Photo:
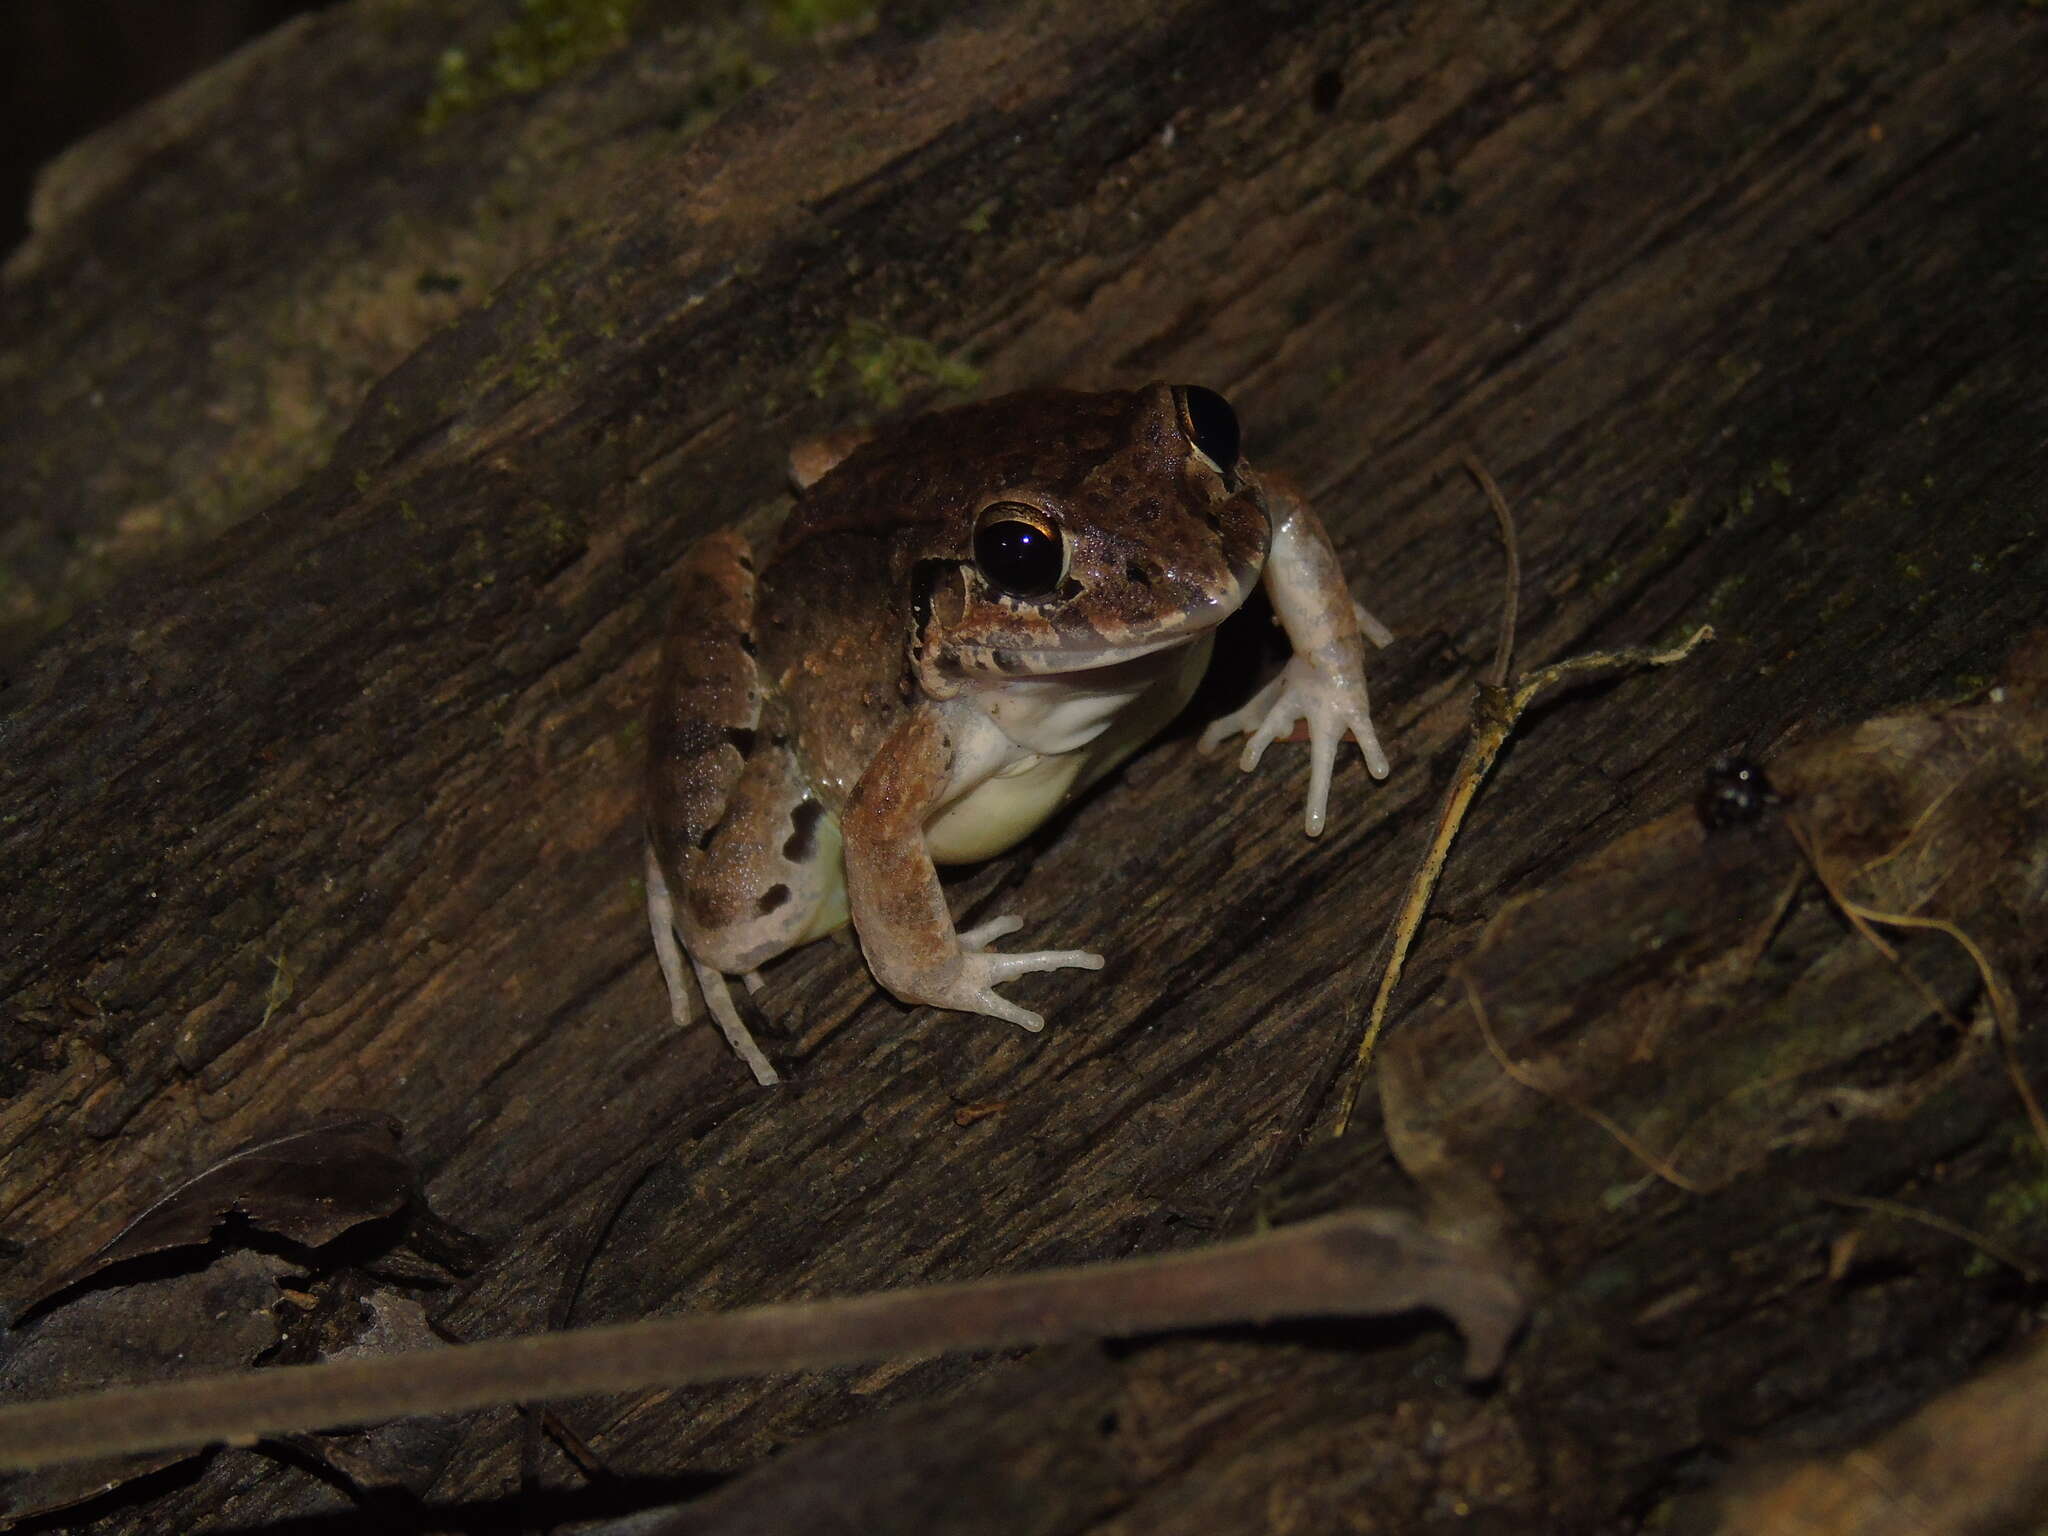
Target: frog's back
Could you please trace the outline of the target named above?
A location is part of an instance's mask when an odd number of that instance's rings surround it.
[[[918,547],[918,558],[969,559],[974,514],[988,497],[1022,485],[1060,494],[1134,430],[1143,398],[1135,393],[1041,389],[939,411],[882,428],[802,495],[783,527],[774,559],[777,564],[811,540],[844,531]]]

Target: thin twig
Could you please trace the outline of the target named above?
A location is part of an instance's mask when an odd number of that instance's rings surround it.
[[[1504,1073],[1523,1087],[1565,1105],[1602,1129],[1657,1177],[1691,1194],[1709,1194],[1712,1187],[1685,1176],[1666,1158],[1651,1151],[1619,1123],[1599,1109],[1548,1087],[1532,1072],[1507,1054],[1493,1029],[1476,986],[1469,974],[1461,974],[1471,1011],[1491,1054]],[[1810,1195],[1833,1204],[1888,1215],[1927,1227],[1963,1242],[2015,1271],[2031,1284],[2039,1281],[2040,1271],[2014,1250],[1983,1233],[1929,1211],[1881,1198],[1811,1189]]]
[[[1511,512],[1494,479],[1475,455],[1468,453],[1461,460],[1468,473],[1477,481],[1495,515],[1503,546],[1506,565],[1501,616],[1498,628],[1496,653],[1486,680],[1496,687],[1504,687],[1508,680],[1516,634],[1520,579],[1519,545]]]
[[[566,1258],[557,1291],[547,1317],[546,1327],[553,1332],[566,1331],[573,1319],[574,1309],[591,1265],[633,1193],[658,1165],[653,1163],[626,1168],[609,1183]],[[544,1430],[589,1482],[609,1477],[611,1473],[591,1447],[553,1409],[544,1408],[525,1412],[520,1449],[520,1487],[525,1491],[540,1486],[539,1439]]]
[[[1502,530],[1511,584],[1490,680],[1477,686],[1470,737],[1464,755],[1439,807],[1431,841],[1410,881],[1390,929],[1393,941],[1369,1011],[1366,1028],[1332,1122],[1331,1137],[1345,1135],[1372,1062],[1394,992],[1465,815],[1517,723],[1539,696],[1559,685],[1609,673],[1667,665],[1683,659],[1714,633],[1704,625],[1680,646],[1666,650],[1633,647],[1589,653],[1546,666],[1509,687],[1505,674],[1513,646],[1514,587],[1519,581],[1519,558],[1510,513],[1492,478],[1470,457],[1465,464],[1487,494]]]
[[[1709,1187],[1679,1172],[1667,1159],[1656,1154],[1610,1116],[1591,1105],[1547,1086],[1532,1072],[1507,1054],[1493,1029],[1476,984],[1468,972],[1461,970],[1458,975],[1465,989],[1469,1007],[1492,1056],[1503,1072],[1519,1085],[1571,1109],[1603,1130],[1656,1176],[1690,1194],[1705,1194]]]
[[[2007,1073],[2021,1101],[2038,1146],[2048,1155],[2048,1117],[2025,1071],[2019,1048],[2020,1025],[2017,1000],[1975,938],[1949,920],[1878,909],[1850,898],[1828,874],[1808,833],[1795,821],[1789,821],[1789,831],[1830,898],[1873,947],[1877,949],[1944,1019],[1960,1028],[1952,1013],[1932,990],[1869,925],[1936,931],[1949,936],[1964,950],[1978,972],[1989,999]]]
[[[109,1455],[251,1441],[264,1435],[535,1401],[818,1369],[879,1360],[1291,1317],[1394,1313],[1427,1306],[1450,1314],[1466,1337],[1468,1372],[1491,1375],[1521,1319],[1524,1304],[1508,1279],[1485,1256],[1429,1235],[1412,1217],[1393,1212],[1353,1211],[1186,1253],[819,1302],[805,1302],[131,1387],[0,1407],[0,1472]]]
[[[1883,1198],[1814,1191],[1818,1198],[1837,1205],[1891,1216],[1927,1227],[1963,1242],[2013,1270],[2031,1285],[2043,1279],[2041,1271],[2015,1251],[1982,1233],[1934,1213]]]

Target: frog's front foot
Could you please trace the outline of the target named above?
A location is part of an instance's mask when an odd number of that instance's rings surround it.
[[[1359,743],[1369,772],[1376,778],[1386,778],[1390,767],[1373,730],[1362,671],[1352,662],[1357,653],[1356,641],[1349,646],[1326,647],[1337,655],[1293,656],[1282,672],[1243,707],[1213,722],[1200,737],[1199,749],[1209,753],[1240,731],[1248,736],[1238,762],[1242,772],[1254,770],[1268,744],[1294,731],[1297,721],[1306,721],[1311,747],[1311,778],[1305,813],[1305,830],[1310,837],[1319,835],[1325,824],[1329,789],[1339,746],[1347,732]]]
[[[1042,1015],[1005,1000],[994,991],[994,985],[1028,973],[1066,968],[1100,970],[1105,962],[1100,954],[1078,950],[996,953],[985,948],[990,942],[1022,929],[1022,919],[1006,914],[958,934],[959,952],[946,961],[900,978],[877,972],[884,985],[902,999],[1000,1019],[1035,1033],[1045,1026]]]

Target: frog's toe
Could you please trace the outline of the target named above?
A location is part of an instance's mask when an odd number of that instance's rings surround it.
[[[1062,968],[1101,970],[1105,963],[1103,956],[1093,952],[1074,950],[1010,953],[985,953],[979,957],[983,963],[978,967],[990,982],[1006,981],[1021,975]]]
[[[1311,837],[1319,836],[1324,826],[1339,737],[1327,731],[1315,731],[1312,727],[1310,781],[1305,811],[1305,833]]]
[[[1284,686],[1284,679],[1276,677],[1269,682],[1243,706],[1213,721],[1204,731],[1198,741],[1198,750],[1206,754],[1214,752],[1233,736],[1244,733],[1248,738],[1239,758],[1240,770],[1248,772],[1255,768],[1266,747],[1292,724],[1292,716],[1277,726],[1274,719]]]
[[[963,950],[971,952],[984,950],[990,942],[1018,931],[1024,926],[1023,918],[1006,913],[958,934],[959,942]]]
[[[989,989],[985,988],[978,992],[971,1011],[1006,1022],[1014,1024],[1028,1032],[1036,1034],[1043,1030],[1045,1021],[1043,1015],[1009,1002]]]
[[[1023,975],[1049,970],[1069,968],[1100,970],[1105,963],[1102,955],[1082,950],[1039,951],[996,953],[978,947],[988,939],[1016,931],[1023,923],[1014,917],[1000,917],[963,935],[958,999],[949,1005],[1006,1021],[1035,1034],[1045,1026],[1043,1016],[1002,997],[993,990],[996,985]]]
[[[1393,643],[1395,637],[1390,628],[1354,599],[1353,604],[1354,614],[1363,635],[1378,649],[1384,649]]]
[[[751,1071],[761,1086],[774,1086],[781,1078],[757,1044],[734,1004],[723,974],[691,957],[690,961],[702,989],[709,1012],[730,1046]]]

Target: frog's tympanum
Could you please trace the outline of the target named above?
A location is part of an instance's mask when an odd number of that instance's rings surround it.
[[[677,1022],[689,1018],[686,953],[714,1018],[763,1084],[777,1079],[735,1010],[727,982],[798,946],[851,922],[876,979],[899,998],[1042,1028],[1041,1016],[996,993],[996,985],[1037,970],[1102,967],[1087,950],[1001,952],[990,946],[1023,925],[1009,915],[957,931],[934,864],[980,860],[1010,848],[1147,739],[1185,705],[1206,663],[1214,631],[1263,581],[1294,656],[1248,705],[1209,727],[1204,747],[1243,731],[1243,769],[1305,718],[1312,759],[1305,829],[1322,830],[1333,763],[1348,731],[1376,778],[1388,771],[1369,718],[1361,636],[1386,644],[1386,632],[1352,601],[1324,529],[1288,480],[1250,468],[1231,406],[1207,388],[1155,385],[1132,392],[1029,391],[802,448],[791,456],[797,501],[771,542],[724,531],[704,539],[684,561],[651,715],[646,879],[653,935]]]

